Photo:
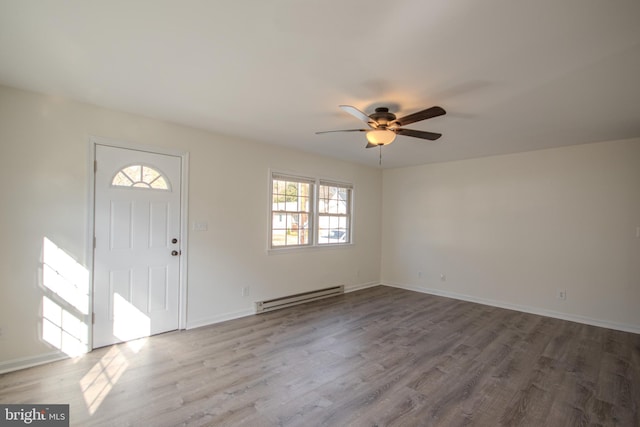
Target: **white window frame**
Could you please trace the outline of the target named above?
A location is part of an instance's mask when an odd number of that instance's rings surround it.
[[[269,249],[277,250],[280,249],[288,249],[306,247],[312,246],[314,242],[313,235],[315,216],[315,187],[316,183],[315,179],[311,178],[275,172],[271,172],[270,189],[269,193],[270,203],[269,236]],[[305,229],[308,234],[307,243],[286,245],[273,245],[274,215],[284,216],[295,215],[307,215],[307,226]],[[308,204],[307,202],[308,210],[304,210],[297,207],[297,209],[287,208],[288,201],[283,202],[286,208],[279,210],[274,210],[273,205],[273,194],[274,181],[278,181],[295,182],[309,185]],[[297,195],[296,197],[306,197]]]
[[[354,188],[353,184],[339,181],[315,177],[305,176],[293,173],[275,171],[269,170],[269,189],[268,193],[269,205],[269,216],[268,225],[267,248],[268,252],[283,252],[314,248],[331,248],[348,246],[353,245],[353,224]],[[337,187],[348,189],[348,203],[346,216],[348,232],[344,242],[319,243],[319,235],[318,231],[320,215],[319,212],[319,189],[321,185]],[[308,243],[296,245],[273,245],[273,237],[274,215],[285,215],[289,213],[308,213],[309,216],[307,229],[309,234]],[[274,180],[283,180],[291,182],[302,182],[310,184],[309,205],[309,212],[281,210],[275,210],[273,206],[273,188]]]
[[[317,181],[316,214],[316,219],[317,229],[315,230],[316,242],[317,246],[343,245],[351,244],[352,232],[352,209],[353,205],[352,201],[353,197],[353,185],[349,184],[320,179]],[[345,189],[347,194],[346,211],[344,214],[335,212],[322,213],[320,207],[321,200],[320,193],[320,186],[331,187]],[[319,232],[321,229],[321,217],[333,217],[344,218],[346,221],[346,227],[345,234],[340,236],[339,239],[344,238],[344,241],[330,242],[320,242]],[[340,227],[332,228],[334,227],[328,229],[328,231],[339,231]],[[334,237],[327,237],[330,239]]]

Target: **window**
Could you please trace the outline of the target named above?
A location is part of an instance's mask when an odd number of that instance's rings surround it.
[[[122,169],[113,177],[111,185],[118,187],[129,187],[150,189],[165,190],[169,190],[168,181],[162,173],[151,167],[139,164],[129,166]]]
[[[309,178],[273,173],[271,179],[271,197],[270,248],[297,247],[303,247],[346,244],[351,243],[351,218],[352,186],[348,184],[336,183]]]
[[[326,244],[350,243],[350,229],[351,217],[350,213],[351,203],[351,186],[320,181],[319,185],[318,206],[318,237],[317,242],[319,245]]]
[[[272,178],[272,208],[271,231],[271,247],[294,246],[305,246],[311,244],[310,228],[312,219],[313,193],[314,182],[312,180],[274,174]]]

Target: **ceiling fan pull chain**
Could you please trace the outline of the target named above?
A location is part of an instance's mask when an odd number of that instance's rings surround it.
[[[382,145],[379,145],[379,164],[381,167],[382,157]]]

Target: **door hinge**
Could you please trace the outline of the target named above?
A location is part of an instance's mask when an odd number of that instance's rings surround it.
[[[95,312],[92,312],[92,324],[95,324]]]

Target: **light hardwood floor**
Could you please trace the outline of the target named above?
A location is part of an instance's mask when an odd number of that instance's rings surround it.
[[[187,331],[167,333],[138,342],[99,349],[80,358],[58,362],[0,376],[0,403],[70,403],[72,425],[145,426],[204,425],[281,426],[465,426],[640,426],[640,335],[627,333],[381,286],[300,306]]]

